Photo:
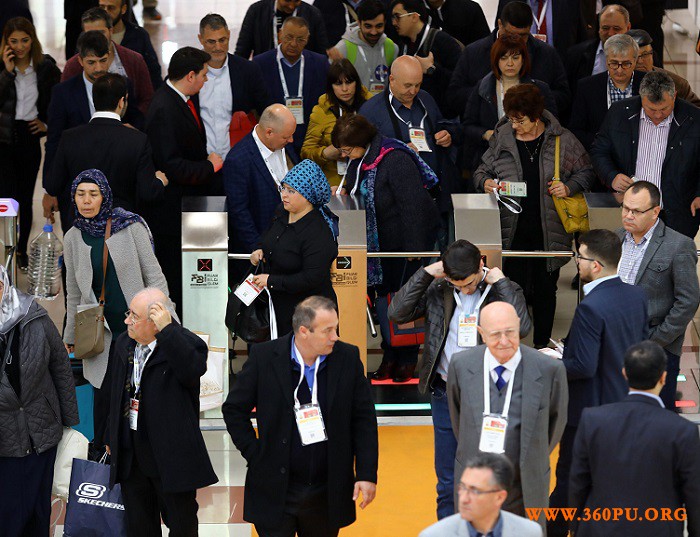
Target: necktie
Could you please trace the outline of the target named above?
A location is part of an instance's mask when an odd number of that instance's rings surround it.
[[[499,391],[506,385],[506,383],[505,379],[503,379],[502,375],[506,368],[504,366],[500,365],[496,367],[495,366],[494,371],[497,373],[498,377],[496,381],[496,386]]]
[[[541,34],[547,35],[547,30],[546,13],[542,18],[542,22],[537,32]],[[538,20],[542,16],[542,12],[545,7],[545,0],[538,0],[538,15],[537,13]]]
[[[187,104],[198,126],[200,131],[202,130],[202,126],[201,121],[193,103],[191,99],[187,100]]]

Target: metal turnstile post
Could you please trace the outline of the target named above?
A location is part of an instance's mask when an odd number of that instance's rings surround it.
[[[18,224],[19,204],[16,200],[9,198],[0,198],[0,242],[2,257],[0,261],[5,267],[12,281],[13,286],[17,284],[17,274],[16,251],[18,231]]]
[[[620,206],[621,202],[616,199],[614,194],[609,192],[601,193],[584,193],[584,197],[588,206],[589,221],[590,229],[606,229],[614,231],[622,227]]]
[[[492,194],[452,194],[452,198],[454,210],[455,238],[467,240],[479,248],[485,259],[485,264],[490,267],[502,267],[502,244],[500,214],[498,203]]]

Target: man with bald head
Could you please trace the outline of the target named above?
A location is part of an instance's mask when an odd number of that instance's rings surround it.
[[[109,365],[107,386],[109,390],[110,410],[106,443],[111,456],[110,486],[120,482],[127,521],[127,532],[130,537],[148,537],[161,534],[161,517],[172,535],[192,537],[198,535],[196,490],[217,482],[199,426],[199,395],[200,377],[206,372],[207,346],[202,339],[179,324],[171,301],[159,289],[147,288],[136,294],[129,305],[125,320],[128,329],[116,341]]]
[[[279,185],[289,169],[299,161],[293,147],[297,124],[294,116],[288,108],[281,104],[274,104],[267,107],[263,112],[258,123],[251,133],[245,136],[227,155],[224,168],[224,187],[228,201],[229,223],[230,251],[249,254],[257,248],[262,234],[268,227],[276,208],[280,203]]]
[[[550,474],[549,456],[561,438],[566,423],[568,399],[566,371],[562,363],[521,344],[519,336],[520,322],[515,309],[510,303],[493,302],[481,309],[478,331],[485,344],[454,354],[451,359],[448,374],[448,393],[451,421],[458,443],[455,464],[455,476],[461,476],[464,470],[464,463],[481,452],[505,453],[515,467],[514,484],[502,509],[524,517],[526,508],[543,508],[548,506]],[[545,528],[545,521],[543,516],[537,521]]]

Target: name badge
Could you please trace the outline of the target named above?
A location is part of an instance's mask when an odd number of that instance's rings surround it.
[[[342,176],[346,174],[347,170],[348,164],[346,160],[338,160],[337,162],[336,160],[337,168],[337,173]]]
[[[285,104],[290,111],[293,115],[298,125],[304,123],[304,115],[303,98],[299,97],[290,97],[285,99]]]
[[[261,293],[263,289],[256,286],[253,282],[254,274],[249,274],[243,282],[238,286],[234,292],[235,296],[239,298],[246,306],[250,306],[257,296]]]
[[[545,43],[547,43],[547,35],[545,34],[535,33],[537,34],[533,34],[533,37]]]
[[[458,337],[458,347],[473,347],[477,345],[477,315],[471,315],[459,314]]]
[[[137,429],[138,416],[139,404],[139,400],[131,397],[130,401],[129,414],[129,423],[130,429],[136,431]]]
[[[296,420],[301,440],[302,445],[306,446],[316,443],[326,441],[327,437],[323,420],[320,408],[318,404],[307,404],[295,409]]]
[[[375,95],[384,91],[386,87],[385,83],[380,83],[374,82],[376,83],[371,83],[369,89],[370,92]]]
[[[425,130],[418,128],[409,128],[409,134],[411,142],[416,146],[418,152],[433,152],[428,145]]]
[[[527,197],[527,183],[523,182],[507,181],[502,181],[498,184],[504,188],[501,192],[502,195],[517,197]]]
[[[482,423],[481,433],[479,445],[479,450],[483,452],[500,454],[504,453],[505,440],[507,427],[507,419],[500,416],[491,414],[484,416]]]

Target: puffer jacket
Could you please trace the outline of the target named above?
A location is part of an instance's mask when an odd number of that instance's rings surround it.
[[[327,159],[323,156],[323,148],[332,145],[331,135],[337,120],[337,116],[331,108],[331,103],[328,98],[327,94],[322,94],[311,113],[305,138],[301,150],[301,158],[312,160],[321,167],[330,185],[335,186],[340,185],[341,177],[337,172],[337,166],[336,161]],[[367,89],[362,87],[365,100],[372,98],[372,94]]]
[[[563,128],[557,119],[545,109],[541,119],[545,125],[544,139],[539,159],[541,212],[545,251],[571,250],[572,236],[566,232],[556,211],[552,198],[547,192],[548,184],[554,175],[555,136],[561,136],[561,158],[560,173],[562,182],[569,188],[571,195],[590,190],[596,180],[589,156],[582,145],[571,132]],[[495,178],[513,181],[524,181],[521,163],[513,130],[508,118],[504,117],[497,124],[488,149],[483,155],[481,163],[474,174],[474,186],[478,192],[484,192],[484,181]],[[500,212],[503,249],[509,249],[514,238],[519,216],[501,205]],[[547,263],[547,271],[552,272],[566,264],[570,258],[548,258]],[[533,191],[528,195],[536,195]]]
[[[0,61],[0,143],[9,144],[13,142],[14,134],[14,124],[17,96],[14,82],[16,75],[7,71],[2,61]],[[61,72],[57,66],[55,61],[50,55],[44,55],[44,60],[36,69],[39,95],[37,101],[38,117],[42,122],[47,123],[47,116],[52,88],[60,82]]]
[[[436,279],[421,267],[396,294],[391,301],[388,313],[391,320],[398,323],[407,323],[425,316],[425,342],[423,355],[419,364],[420,376],[419,389],[422,394],[427,392],[435,375],[445,343],[449,327],[456,305],[453,291],[444,278]],[[524,295],[520,286],[506,277],[493,284],[481,307],[496,301],[508,302],[514,306],[520,319],[520,338],[526,337],[532,327]],[[483,292],[487,284],[482,281],[477,288]]]
[[[41,453],[57,445],[61,439],[64,427],[79,424],[78,409],[74,381],[67,354],[59,333],[45,310],[33,301],[26,315],[15,329],[19,331],[19,351],[21,396],[19,400],[5,373],[0,380],[0,457],[23,457],[34,451]]]

